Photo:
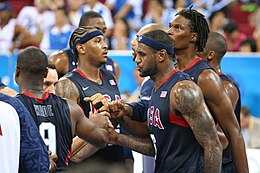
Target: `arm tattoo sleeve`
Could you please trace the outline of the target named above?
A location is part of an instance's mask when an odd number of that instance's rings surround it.
[[[217,136],[217,131],[212,117],[204,101],[203,96],[198,86],[190,82],[184,82],[176,88],[173,92],[173,102],[175,107],[181,112],[183,117],[187,122],[190,126],[196,138],[200,144],[204,149],[204,172],[219,172],[221,167],[221,163],[222,151],[221,145]]]

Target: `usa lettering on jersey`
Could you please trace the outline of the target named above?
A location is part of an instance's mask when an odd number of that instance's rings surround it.
[[[149,109],[148,114],[149,112],[149,123],[150,125],[158,128],[162,130],[164,130],[164,127],[161,121],[160,115],[160,111],[157,107],[155,110],[154,106],[151,106]]]

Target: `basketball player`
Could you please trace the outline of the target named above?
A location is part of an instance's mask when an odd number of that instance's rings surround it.
[[[124,112],[124,106],[118,100],[110,104],[111,116],[116,118],[124,127],[127,126],[133,131],[138,131],[139,135],[134,137],[116,133],[113,129],[110,132],[110,142],[122,145],[147,155],[156,155],[155,173],[164,172],[170,173],[177,172],[219,172],[221,167],[222,146],[217,136],[217,131],[212,117],[204,101],[200,88],[194,83],[193,83],[188,75],[175,69],[173,59],[173,51],[172,42],[167,33],[161,30],[154,30],[143,34],[138,39],[138,43],[134,60],[141,77],[150,76],[155,85],[149,104],[148,114],[148,122],[143,123],[138,122],[128,121],[128,117],[124,116],[120,119],[118,119]],[[150,126],[148,131],[147,123]]]
[[[50,56],[49,59],[51,62],[55,64],[57,71],[59,75],[59,78],[65,75],[66,73],[71,71],[76,68],[76,64],[73,58],[73,54],[71,49],[68,48],[61,51],[59,51]],[[90,11],[86,12],[82,15],[80,20],[79,27],[82,26],[93,26],[104,33],[105,34],[107,30],[106,24],[103,18],[100,14],[93,11]],[[115,76],[117,80],[119,80],[120,72],[119,66],[118,63],[107,57],[107,62],[101,66],[101,69],[106,70],[112,72]]]
[[[30,114],[23,104],[16,98],[11,97],[4,94],[0,93],[0,147],[0,151],[1,155],[0,160],[0,168],[1,172],[8,173],[23,172],[35,172],[44,173],[49,172],[50,163],[46,145],[44,143]]]
[[[198,55],[204,60],[212,67],[213,67],[222,80],[223,85],[225,90],[229,97],[232,103],[233,108],[238,122],[240,125],[240,116],[241,102],[240,93],[239,89],[232,79],[227,75],[222,72],[221,67],[221,63],[222,59],[226,53],[227,49],[227,45],[224,37],[220,34],[216,32],[210,32],[209,36],[208,37],[206,45],[202,52],[199,52]],[[235,173],[235,169],[232,160],[231,147],[229,144],[228,147],[224,150],[223,154],[222,163],[222,172],[226,172],[224,173],[231,172]]]
[[[238,172],[248,172],[248,167],[244,141],[240,131],[240,128],[233,110],[231,102],[228,96],[225,91],[222,83],[220,78],[214,70],[204,61],[200,58],[196,57],[196,52],[201,52],[205,46],[208,38],[209,28],[206,20],[204,16],[200,13],[195,10],[189,9],[184,9],[176,14],[175,18],[170,22],[168,33],[172,40],[173,41],[175,56],[177,60],[177,68],[182,71],[190,75],[192,80],[198,84],[201,89],[208,107],[212,115],[219,125],[225,134],[231,146],[232,150],[232,156],[237,173]]]
[[[55,65],[50,62],[48,62],[47,69],[48,67],[48,72],[46,77],[44,79],[43,85],[43,89],[46,93],[47,92],[55,94],[55,87],[58,81],[58,73],[57,73]]]
[[[108,140],[107,130],[99,127],[108,127],[109,123],[108,118],[109,114],[107,112],[95,113],[93,120],[91,121],[85,117],[81,108],[77,104],[72,101],[63,99],[53,94],[43,91],[43,79],[47,72],[47,58],[43,51],[35,47],[28,47],[18,54],[17,65],[15,75],[15,79],[19,87],[20,94],[17,96],[24,104],[31,114],[35,122],[46,145],[53,155],[57,154],[58,158],[57,163],[57,172],[61,172],[66,171],[70,155],[71,145],[74,135],[78,135],[78,136],[99,148],[106,147]]]
[[[109,101],[120,99],[120,93],[117,84],[116,80],[113,74],[107,71],[100,68],[107,60],[108,47],[104,40],[105,39],[102,32],[94,27],[88,26],[89,27],[83,26],[76,29],[72,34],[70,40],[70,46],[73,51],[75,55],[75,59],[78,63],[78,68],[64,76],[64,78],[61,78],[56,86],[56,94],[62,97],[70,99],[81,105],[87,118],[90,111],[94,111],[94,107],[91,104],[84,101],[84,97],[89,97],[97,93],[100,93]],[[82,144],[87,146],[81,150],[79,151],[84,152],[71,160],[78,163],[85,159],[87,161],[91,161],[95,160],[107,162],[107,163],[114,162],[124,162],[123,147],[114,145],[108,146],[104,149],[100,150],[97,153],[94,153],[99,149],[90,145],[89,145],[83,144],[82,140],[77,137],[73,142],[73,148],[81,148]],[[115,128],[118,125],[114,124]]]

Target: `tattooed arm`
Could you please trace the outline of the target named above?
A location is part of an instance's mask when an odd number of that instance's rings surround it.
[[[172,88],[170,98],[170,104],[172,108],[176,109],[181,113],[183,117],[190,126],[196,138],[204,150],[204,172],[220,172],[221,168],[222,154],[222,147],[217,135],[217,131],[212,117],[204,101],[202,93],[199,87],[195,83],[188,81],[179,82]]]
[[[109,143],[122,146],[127,147],[137,152],[141,153],[145,155],[153,156],[155,155],[155,151],[153,143],[151,138],[148,136],[144,138],[135,137],[130,135],[120,134],[114,131],[116,130],[112,129],[108,129],[109,135],[110,136]]]
[[[56,95],[60,96],[61,97],[69,99],[75,101],[77,103],[79,103],[80,99],[79,93],[77,88],[76,86],[70,79],[66,78],[61,78],[56,85]]]

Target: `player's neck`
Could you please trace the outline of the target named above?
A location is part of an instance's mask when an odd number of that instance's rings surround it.
[[[177,60],[177,67],[179,70],[183,70],[193,62],[197,56],[196,56],[195,52],[186,52],[188,51],[185,52],[175,53],[175,56]]]
[[[78,67],[79,70],[90,80],[94,82],[99,83],[102,81],[100,77],[100,72],[99,68],[93,67],[94,66],[90,66],[87,68]]]
[[[34,95],[38,98],[40,98],[44,95],[45,91],[44,92],[43,87],[44,86],[35,84],[33,85],[20,85],[19,88],[19,92],[22,93],[26,92],[30,93]]]

